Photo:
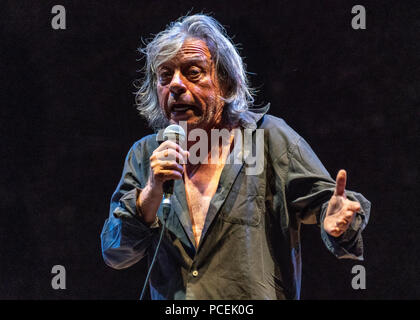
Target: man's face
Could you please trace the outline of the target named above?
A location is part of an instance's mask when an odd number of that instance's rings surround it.
[[[183,45],[174,58],[164,63],[158,67],[157,74],[157,92],[160,106],[171,123],[177,123],[180,121],[186,121],[189,129],[198,127],[207,130],[215,127],[221,122],[224,103],[220,96],[223,96],[222,91],[217,76],[214,63],[211,58],[211,54],[205,41],[195,38],[191,38],[184,41]]]

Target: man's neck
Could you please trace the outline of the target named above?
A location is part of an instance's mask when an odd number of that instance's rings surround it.
[[[211,171],[224,166],[226,160],[233,148],[234,144],[232,143],[234,139],[234,135],[232,131],[233,128],[224,128],[230,131],[230,135],[228,141],[223,141],[223,139],[219,139],[215,142],[211,140],[211,132],[206,132],[208,139],[208,153],[200,158],[199,163],[192,164],[189,160],[185,166],[186,174],[191,177],[199,170]],[[190,150],[190,147],[198,142],[192,141],[194,142],[188,142],[188,150]]]

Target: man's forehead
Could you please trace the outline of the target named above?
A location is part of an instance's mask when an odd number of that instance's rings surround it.
[[[205,41],[200,39],[190,38],[191,39],[186,39],[177,54],[177,56],[191,55],[192,56],[201,56],[204,58],[210,59],[211,58],[211,54]]]
[[[162,65],[172,64],[182,62],[196,61],[199,62],[210,62],[211,58],[211,54],[207,45],[205,41],[200,39],[193,38],[189,38],[184,41],[182,46],[173,58],[166,62]]]

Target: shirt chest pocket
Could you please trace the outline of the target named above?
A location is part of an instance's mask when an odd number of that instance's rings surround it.
[[[265,185],[259,176],[248,176],[242,172],[237,178],[220,212],[220,217],[223,221],[236,224],[240,224],[252,226],[259,226],[261,219],[261,217],[265,210]]]

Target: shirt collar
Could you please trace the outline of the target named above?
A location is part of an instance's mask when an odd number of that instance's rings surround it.
[[[242,128],[255,130],[258,126],[259,122],[268,111],[270,107],[270,103],[267,103],[266,105],[260,108],[248,108],[248,110],[242,113],[241,114],[239,118],[239,123]]]

